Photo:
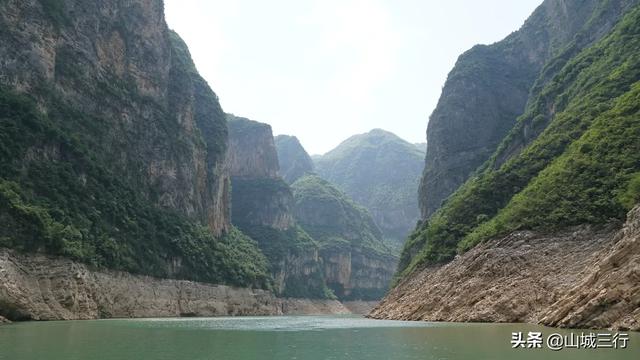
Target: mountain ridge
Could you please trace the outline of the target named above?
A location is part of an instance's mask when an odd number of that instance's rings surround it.
[[[354,135],[342,142],[334,149],[321,156],[314,159],[315,171],[322,177],[335,184],[356,202],[369,210],[388,241],[398,247],[416,224],[419,217],[416,197],[419,178],[422,167],[424,154],[419,148],[390,132],[380,129],[374,129],[366,133]]]

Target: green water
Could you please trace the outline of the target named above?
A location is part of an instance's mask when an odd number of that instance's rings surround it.
[[[31,359],[70,360],[83,359],[168,359],[214,359],[218,360],[249,359],[296,359],[303,360],[326,359],[588,359],[640,359],[640,333],[630,333],[628,347],[624,349],[567,349],[554,352],[547,349],[511,349],[511,332],[541,331],[544,335],[556,332],[569,333],[561,330],[522,324],[465,324],[386,321],[371,320],[358,317],[330,316],[300,316],[296,317],[265,317],[154,319],[78,321],[34,322],[0,326],[0,359],[14,360]]]

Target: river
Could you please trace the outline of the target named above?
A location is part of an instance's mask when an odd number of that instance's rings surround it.
[[[522,333],[525,340],[529,332],[541,332],[544,339],[553,333],[578,335],[589,330],[561,330],[525,324],[473,324],[412,322],[372,320],[354,316],[284,316],[277,317],[191,318],[167,319],[132,319],[36,322],[19,323],[0,327],[0,359],[13,360],[33,359],[60,360],[184,359],[202,360],[289,359],[307,360],[324,359],[475,359],[608,359],[640,359],[640,333],[630,333],[626,349],[566,349],[551,352],[544,343],[542,348],[511,348],[512,333]]]

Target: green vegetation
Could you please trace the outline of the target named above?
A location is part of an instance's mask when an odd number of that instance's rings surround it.
[[[343,193],[328,182],[315,175],[307,175],[296,181],[292,186],[295,202],[295,210],[297,222],[320,244],[322,249],[336,248],[334,249],[356,247],[374,254],[389,255],[393,252],[382,242],[382,235],[367,210],[356,204]]]
[[[634,8],[616,27],[610,34],[566,63],[562,69],[533,94],[526,111],[518,121],[529,124],[549,124],[538,131],[539,136],[527,143],[525,148],[502,164],[496,163],[496,156],[450,197],[439,211],[411,236],[402,254],[400,268],[405,274],[424,264],[450,261],[458,251],[464,251],[486,239],[520,229],[555,229],[583,223],[602,224],[611,219],[623,219],[626,211],[637,198],[637,174],[640,169],[640,59],[640,8]],[[511,142],[521,141],[517,132],[522,127],[516,126],[497,152],[511,147]]]
[[[287,276],[284,283],[284,289],[280,289],[279,296],[298,298],[335,298],[330,290],[326,287],[319,264],[314,262],[313,254],[317,251],[318,245],[305,231],[297,225],[286,230],[279,230],[265,225],[243,225],[241,230],[253,239],[256,239],[261,250],[269,260],[271,273],[276,274],[283,270]],[[288,269],[286,262],[293,257],[300,259],[308,259],[303,268],[315,269],[309,274],[291,273],[295,269]],[[281,268],[283,263],[286,268]]]
[[[389,244],[398,249],[409,232],[415,227],[419,217],[419,210],[416,196],[426,154],[414,145],[385,130],[375,129],[367,133],[353,136],[343,142],[336,148],[315,160],[316,171],[319,175],[338,187],[357,203],[363,206],[370,212]]]
[[[39,112],[33,100],[3,88],[0,92],[0,168],[0,245],[31,252],[43,251],[72,258],[92,265],[163,277],[170,277],[247,286],[270,287],[266,262],[255,243],[235,230],[217,239],[201,225],[172,210],[158,207],[139,190],[139,185],[130,174],[126,176],[109,166],[109,151],[98,152],[97,140],[104,136],[104,120],[87,116],[51,96],[48,116]],[[170,264],[180,262],[181,266],[174,269]]]
[[[635,204],[640,203],[640,172],[639,172],[632,176],[625,191],[621,192],[618,199],[620,203],[624,206],[626,210],[630,210]]]

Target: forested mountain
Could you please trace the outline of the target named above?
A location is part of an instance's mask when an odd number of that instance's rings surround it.
[[[383,243],[381,233],[366,210],[358,206],[327,182],[311,175],[300,178],[290,187],[278,174],[278,159],[275,142],[269,125],[244,118],[228,115],[229,123],[232,195],[232,222],[258,243],[260,248],[267,257],[275,283],[276,290],[281,296],[312,298],[337,298],[341,300],[376,300],[383,295],[395,270],[397,259]],[[304,151],[298,142],[297,150]]]
[[[375,129],[367,133],[353,136],[343,142],[339,146],[322,156],[314,159],[316,173],[336,185],[357,203],[368,209],[387,240],[396,246],[401,246],[408,233],[414,228],[419,217],[417,198],[418,183],[423,166],[424,153],[414,145],[403,140],[392,133],[379,129]]]
[[[421,196],[428,218],[411,236],[402,253],[399,277],[400,284],[377,311],[377,316],[470,321],[540,321],[573,326],[607,326],[640,327],[636,306],[627,299],[626,290],[612,293],[606,302],[591,287],[596,278],[583,277],[591,271],[594,263],[609,263],[620,245],[637,252],[630,242],[639,218],[630,215],[625,228],[616,234],[627,214],[640,199],[640,31],[640,8],[635,1],[584,2],[547,0],[537,9],[520,30],[495,45],[476,47],[462,55],[449,77],[438,106],[429,123],[427,160]],[[625,273],[631,271],[632,260],[621,260],[620,268],[601,267],[598,277],[621,275],[620,289],[638,285]],[[511,58],[481,57],[481,53],[513,53],[516,67],[528,67],[522,74],[506,62]],[[467,169],[454,175],[440,167],[449,161]],[[441,186],[454,192],[435,213],[438,205],[432,201],[446,196]],[[583,300],[547,302],[573,296],[577,292],[584,292]],[[509,278],[494,269],[506,269],[518,264]],[[579,285],[575,290],[551,285],[567,283]],[[438,288],[439,282],[459,284],[454,288]],[[536,291],[536,301],[530,302],[523,294]],[[570,15],[572,20],[565,27],[556,22]],[[456,150],[462,141],[469,157]],[[602,307],[581,306],[589,301]],[[521,109],[505,107],[520,103]],[[434,299],[446,299],[446,306]],[[523,51],[523,43],[533,52]],[[563,258],[568,253],[581,255]]]
[[[0,193],[0,245],[28,252],[45,252],[64,256],[93,265],[162,277],[171,277],[248,286],[270,287],[266,261],[254,243],[231,226],[229,212],[229,175],[226,169],[227,131],[224,114],[215,94],[197,72],[185,43],[165,25],[162,1],[41,1],[0,1]]]
[[[636,2],[632,0],[598,1],[551,0],[543,2],[525,22],[521,28],[503,40],[491,45],[477,45],[460,56],[449,74],[436,108],[430,116],[427,130],[428,146],[419,199],[423,219],[427,219],[441,206],[442,202],[470,177],[476,169],[488,160],[517,122],[518,117],[531,107],[531,103],[547,84],[555,78],[560,70],[578,54],[610,31],[625,11],[629,10]],[[544,128],[554,108],[546,111],[534,126]],[[531,133],[527,133],[528,138],[537,135],[536,129]]]

